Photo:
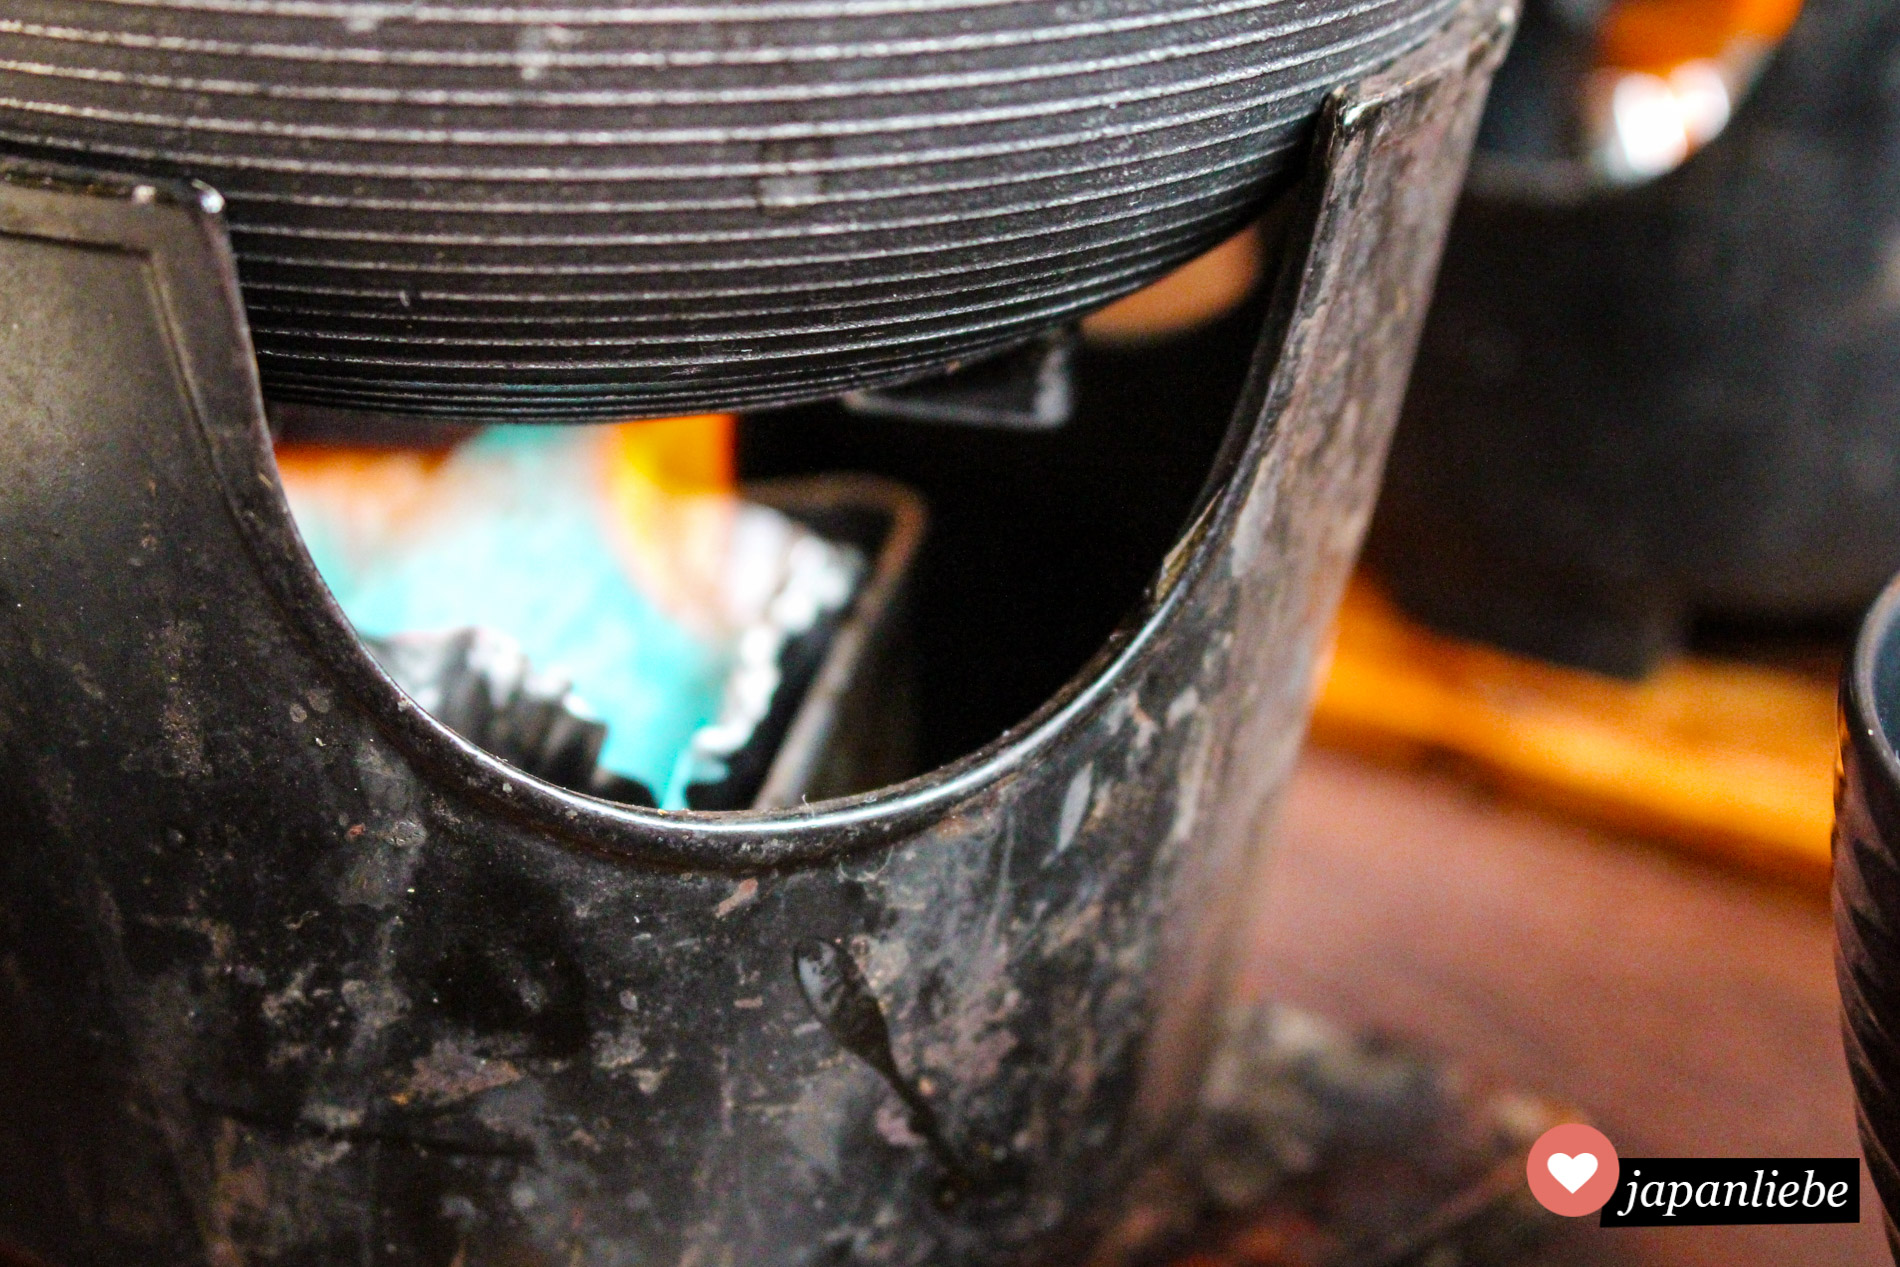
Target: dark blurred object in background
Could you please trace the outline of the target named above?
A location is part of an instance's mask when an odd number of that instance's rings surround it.
[[[1448,631],[1617,676],[1640,676],[1683,642],[1692,620],[1847,623],[1900,564],[1900,77],[1900,8],[1870,0],[1811,0],[1772,57],[1763,43],[1781,17],[1731,4],[1722,24],[1679,0],[1603,10],[1548,0],[1530,5],[1523,38],[1497,82],[1481,145],[1447,251],[1368,551],[1394,594],[1409,611]],[[1686,72],[1619,68],[1647,20],[1653,54]],[[1721,132],[1691,157],[1698,128]],[[1679,59],[1700,39],[1710,56]]]

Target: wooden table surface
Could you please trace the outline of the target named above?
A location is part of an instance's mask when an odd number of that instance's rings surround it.
[[[1584,1107],[1624,1156],[1842,1156],[1859,1154],[1839,1039],[1828,908],[1819,896],[1740,877],[1637,840],[1588,828],[1491,795],[1450,772],[1384,766],[1319,749],[1306,754],[1283,810],[1280,837],[1244,962],[1244,985],[1354,1024],[1386,1030],[1492,1075]],[[1877,1201],[1863,1173],[1863,1223],[1843,1226],[1604,1230],[1580,1219],[1524,1267],[1823,1267],[1887,1263]]]

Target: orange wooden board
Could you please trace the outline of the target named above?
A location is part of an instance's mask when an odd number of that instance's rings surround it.
[[[1827,679],[1799,671],[1732,660],[1689,657],[1674,660],[1641,682],[1631,683],[1539,662],[1429,631],[1405,616],[1370,581],[1359,577],[1348,590],[1318,696],[1314,725],[1315,740],[1402,758],[1449,754],[1491,782],[1564,811],[1677,844],[1747,868],[1816,884],[1827,882],[1837,736],[1835,686]]]

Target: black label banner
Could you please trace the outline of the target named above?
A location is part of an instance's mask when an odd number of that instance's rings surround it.
[[[1621,1158],[1618,1188],[1601,1210],[1600,1227],[1698,1225],[1859,1223],[1859,1159],[1853,1158]]]

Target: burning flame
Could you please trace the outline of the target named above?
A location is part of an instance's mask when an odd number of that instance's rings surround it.
[[[1607,177],[1619,183],[1637,183],[1670,171],[1721,132],[1771,52],[1786,35],[1800,12],[1800,0],[1621,0],[1610,7],[1598,31],[1597,67],[1586,93],[1586,127],[1597,164]]]

